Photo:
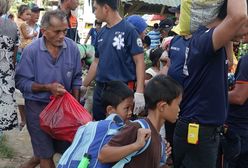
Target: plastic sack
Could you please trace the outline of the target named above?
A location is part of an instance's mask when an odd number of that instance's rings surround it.
[[[205,26],[212,22],[215,18],[216,19],[220,9],[224,2],[224,0],[182,0],[181,3],[180,16],[179,23],[180,31],[179,35],[187,35],[191,34],[196,31],[199,27],[201,25]]]
[[[88,63],[89,64],[91,64],[93,62],[95,55],[95,50],[94,46],[85,44],[86,45],[78,44],[77,45],[80,52],[81,59],[85,59]]]
[[[67,141],[72,142],[72,141],[77,130],[80,126],[84,125],[90,121],[92,121],[92,117],[91,116],[85,108],[78,103],[78,102],[70,93],[66,92],[63,96],[55,98],[52,99],[52,100],[41,113],[40,116],[40,125],[42,130],[51,135],[54,139],[63,140]]]

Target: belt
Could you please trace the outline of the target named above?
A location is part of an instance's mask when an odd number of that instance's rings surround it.
[[[192,120],[192,121],[185,119],[180,118],[178,121],[180,123],[186,124],[188,125],[190,123],[194,123],[199,124],[199,129],[206,130],[216,130],[216,132],[221,133],[225,132],[224,131],[224,126],[222,125],[215,125],[201,124]]]

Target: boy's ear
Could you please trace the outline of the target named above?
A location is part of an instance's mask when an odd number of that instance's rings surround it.
[[[113,107],[114,106],[108,105],[106,108],[107,115],[108,115],[114,112],[115,111]]]
[[[166,109],[168,105],[167,102],[163,101],[161,101],[157,103],[157,109],[161,112],[163,112],[165,109],[165,107]]]

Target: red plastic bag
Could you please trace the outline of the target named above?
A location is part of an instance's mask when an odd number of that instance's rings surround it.
[[[55,98],[52,99],[52,100],[41,113],[40,116],[40,123],[41,129],[51,135],[54,139],[63,140],[67,141],[72,142],[72,141],[77,130],[80,126],[84,125],[90,121],[92,121],[92,117],[84,107],[80,104],[78,102],[70,93],[66,92],[63,96]]]

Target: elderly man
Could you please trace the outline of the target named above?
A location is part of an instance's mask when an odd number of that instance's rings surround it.
[[[51,168],[55,167],[54,163],[52,159],[55,152],[56,152],[55,147],[58,143],[47,134],[40,129],[39,119],[39,115],[49,102],[49,98],[51,95],[56,96],[62,96],[66,91],[71,92],[73,96],[77,99],[79,98],[79,89],[81,85],[81,76],[80,53],[75,43],[70,39],[65,37],[67,28],[67,22],[66,15],[60,10],[46,12],[41,21],[41,29],[43,36],[24,49],[21,60],[16,70],[16,86],[23,93],[25,100],[25,106],[27,125],[28,130],[30,134],[33,148],[34,156],[24,167],[35,167],[38,157],[41,168]]]
[[[38,22],[40,15],[40,11],[44,11],[44,8],[41,8],[36,5],[36,4],[32,4],[30,5],[31,9],[31,18],[27,21],[28,25],[29,33],[32,34],[33,34],[34,32],[38,34],[32,38],[34,39],[32,39],[33,41],[37,39],[40,35],[39,32],[40,34],[40,27],[37,22]]]

